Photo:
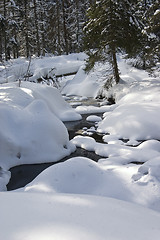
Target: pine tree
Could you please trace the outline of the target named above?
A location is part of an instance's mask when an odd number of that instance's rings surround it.
[[[94,0],[46,0],[2,0],[0,7],[0,59],[4,58],[7,60],[12,57],[16,58],[20,56],[28,57],[32,55],[40,56],[41,55],[45,55],[46,52],[56,54],[67,54],[73,52],[78,52],[83,50],[83,26],[86,19],[86,11],[89,5],[96,1]]]
[[[157,0],[155,0],[153,4],[150,6],[149,13],[149,21],[148,32],[152,38],[152,44],[151,49],[154,54],[153,55],[154,62],[160,61],[160,8],[159,1]]]
[[[89,63],[90,67],[93,67],[96,61],[102,61],[108,59],[112,66],[112,70],[114,79],[117,84],[120,80],[119,73],[117,63],[116,53],[121,49],[122,49],[129,53],[133,52],[136,45],[138,45],[138,37],[139,30],[136,22],[134,18],[132,10],[133,10],[133,5],[131,1],[125,0],[103,0],[95,2],[88,11],[88,19],[87,23],[85,27],[85,46],[88,51],[89,55]]]
[[[136,4],[135,5],[135,12],[136,18],[138,18],[140,23],[141,37],[141,43],[137,49],[136,53],[137,55],[137,67],[139,67],[145,69],[149,69],[153,66],[154,62],[154,51],[155,53],[154,47],[156,43],[156,38],[151,29],[151,20],[153,13],[154,15],[153,7],[157,1],[153,0],[138,0]]]
[[[35,26],[36,38],[36,48],[37,56],[40,56],[41,55],[40,44],[40,35],[39,26],[38,11],[38,4],[36,0],[33,0],[34,17]]]

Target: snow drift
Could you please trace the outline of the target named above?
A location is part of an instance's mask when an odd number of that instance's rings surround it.
[[[70,144],[67,130],[61,120],[76,120],[82,117],[74,111],[63,99],[57,89],[48,86],[26,82],[22,82],[20,87],[17,86],[18,83],[4,84],[0,87],[0,116],[1,114],[0,123],[0,150],[1,154],[0,159],[0,166],[7,169],[16,165],[24,164],[56,161],[68,155],[75,150],[74,144]]]

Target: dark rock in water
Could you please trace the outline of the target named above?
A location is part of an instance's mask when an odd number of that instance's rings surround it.
[[[129,163],[132,163],[130,164],[140,165],[144,164],[144,162],[134,161],[133,161]]]
[[[113,96],[107,99],[108,101],[111,105],[116,103],[115,100],[115,98]]]

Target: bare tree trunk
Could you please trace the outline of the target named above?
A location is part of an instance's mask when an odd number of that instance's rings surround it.
[[[44,10],[43,2],[42,1],[38,2],[40,3],[40,9],[41,7],[40,16],[41,26],[40,24],[41,28],[40,26],[41,34],[41,43],[42,51],[42,55],[45,56],[46,50],[46,48],[45,36],[44,31],[45,33],[44,25],[44,14],[45,8]]]
[[[109,4],[110,2],[110,33],[111,39],[110,37],[110,42],[109,46],[112,60],[112,66],[114,78],[116,82],[116,84],[118,84],[120,79],[119,74],[117,60],[116,54],[115,39],[113,27],[113,2],[110,0]]]
[[[57,35],[58,39],[58,54],[61,55],[61,44],[60,29],[60,11],[59,0],[57,0],[57,5],[56,3],[57,9],[57,28],[58,32],[57,30],[58,37]]]
[[[26,57],[28,58],[30,55],[29,38],[28,33],[28,17],[27,4],[27,0],[24,0],[24,9],[25,17],[24,15],[25,19],[25,38],[26,52]]]
[[[63,27],[64,35],[65,47],[65,51],[68,56],[69,51],[68,50],[68,37],[66,23],[66,15],[65,11],[64,0],[62,0],[62,4],[63,18]]]
[[[5,60],[7,61],[8,60],[7,51],[7,42],[6,27],[6,0],[3,0],[3,5],[4,19],[3,34],[4,32],[4,46]]]
[[[119,74],[118,66],[117,61],[115,48],[114,47],[111,49],[112,61],[113,73],[116,83],[117,84],[118,84],[120,79]]]
[[[36,35],[36,39],[37,49],[37,53],[38,57],[39,57],[41,53],[40,52],[40,48],[39,33],[39,27],[38,22],[37,9],[37,5],[36,0],[32,1],[34,2],[34,15],[35,21]]]
[[[77,24],[76,38],[78,49],[78,53],[80,50],[80,44],[79,40],[80,36],[80,27],[79,23],[80,25],[79,20],[79,5],[78,0],[75,0],[76,8],[76,26]]]
[[[2,63],[2,30],[0,28],[0,60]]]

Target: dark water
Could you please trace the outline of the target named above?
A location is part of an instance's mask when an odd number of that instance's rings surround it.
[[[77,148],[76,151],[69,156],[66,157],[57,162],[48,163],[38,164],[31,164],[27,165],[27,164],[17,166],[10,169],[11,173],[11,177],[10,181],[7,186],[8,191],[17,189],[25,186],[29,183],[44,170],[49,167],[55,164],[59,164],[73,157],[80,156],[86,157],[92,159],[92,160],[97,162],[100,158],[102,158],[101,156],[97,155],[93,152],[88,151],[80,148]]]
[[[82,115],[82,119],[78,121],[74,121],[66,122],[64,123],[67,129],[68,129],[69,137],[70,140],[74,138],[77,135],[84,135],[83,133],[83,129],[85,126],[88,130],[92,127],[94,127],[94,123],[92,122],[86,121],[86,118],[91,115],[96,115],[102,117],[103,114],[102,113],[99,113],[95,114],[84,114]],[[92,136],[97,142],[101,142],[101,143],[103,142],[102,137],[103,135],[99,133],[98,133],[95,131],[92,135]]]

